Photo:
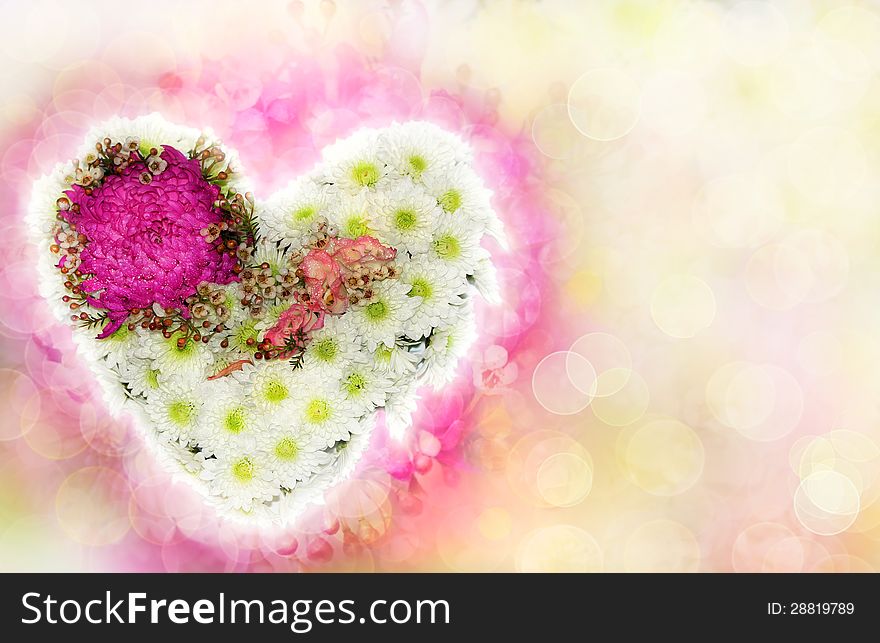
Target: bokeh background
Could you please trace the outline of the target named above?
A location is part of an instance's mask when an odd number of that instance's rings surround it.
[[[0,169],[2,173],[0,267],[0,568],[8,570],[301,570],[872,571],[880,567],[880,304],[880,116],[880,4],[800,0],[721,2],[624,0],[515,2],[446,1],[80,2],[0,2]],[[313,164],[322,146],[363,126],[414,118],[434,121],[468,138],[512,240],[509,253],[494,250],[505,292],[502,307],[479,309],[481,339],[463,364],[456,386],[424,398],[411,433],[398,444],[379,433],[359,473],[297,525],[282,532],[249,532],[221,523],[187,487],[158,469],[127,422],[109,419],[62,326],[55,324],[34,291],[34,250],[26,245],[22,221],[33,179],[73,153],[90,124],[116,114],[132,116],[153,111],[186,124],[211,126],[238,151],[260,191],[267,194]]]

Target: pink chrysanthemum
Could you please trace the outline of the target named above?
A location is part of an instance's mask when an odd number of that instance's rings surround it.
[[[66,212],[68,219],[88,239],[80,256],[82,273],[91,276],[81,284],[90,304],[108,311],[108,322],[99,338],[105,337],[120,327],[133,309],[147,309],[155,303],[165,309],[179,309],[186,318],[189,312],[184,300],[195,292],[197,285],[202,282],[226,284],[236,279],[234,257],[217,251],[200,233],[203,228],[221,222],[221,214],[213,205],[218,198],[219,188],[203,178],[198,160],[190,159],[173,147],[165,146],[160,157],[167,164],[146,183],[143,175],[150,172],[142,161],[132,162],[121,174],[107,175],[101,185],[88,193],[78,184],[65,193],[80,210]]]

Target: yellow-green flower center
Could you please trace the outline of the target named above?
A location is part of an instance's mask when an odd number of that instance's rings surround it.
[[[159,369],[148,369],[145,377],[147,386],[152,389],[157,389],[159,386],[158,377],[160,373]]]
[[[313,399],[308,405],[306,409],[306,418],[310,423],[319,424],[325,422],[330,418],[331,412],[330,405],[326,400],[320,399]]]
[[[366,219],[362,216],[354,215],[347,220],[343,228],[343,232],[348,236],[353,238],[357,238],[368,234],[369,230]]]
[[[145,139],[141,139],[139,146],[139,152],[145,157],[149,157],[151,149],[155,148],[158,152],[158,155],[161,156],[163,149],[162,145],[157,144]]]
[[[236,408],[229,410],[224,417],[223,426],[224,429],[229,432],[235,434],[241,433],[246,427],[246,410],[242,407],[236,407]]]
[[[365,187],[373,187],[379,179],[379,171],[376,165],[367,161],[361,161],[352,168],[351,173],[353,180],[359,185]]]
[[[176,400],[169,405],[167,411],[169,419],[175,424],[179,426],[188,426],[191,422],[195,413],[195,404],[186,400]]]
[[[130,336],[131,332],[128,328],[127,324],[122,324],[119,328],[106,338],[107,340],[121,343],[126,341]]]
[[[289,391],[286,385],[280,380],[271,380],[265,384],[263,391],[263,395],[266,401],[274,404],[278,404],[288,398],[289,394]]]
[[[438,202],[442,209],[449,213],[453,213],[461,207],[462,199],[460,192],[454,189],[450,189],[440,196]]]
[[[295,440],[290,437],[283,437],[276,445],[274,450],[276,455],[279,459],[291,461],[295,459],[299,450],[298,446]]]
[[[413,209],[405,208],[397,211],[394,216],[394,225],[398,230],[407,231],[415,227],[417,223],[417,215]]]
[[[409,296],[416,296],[421,297],[424,299],[428,299],[432,296],[433,289],[430,283],[425,278],[417,278],[411,282],[411,288],[409,292]]]
[[[408,161],[410,172],[414,178],[419,178],[427,167],[427,161],[423,156],[416,154],[409,157]]]
[[[197,347],[197,343],[190,337],[186,339],[182,346],[178,344],[178,340],[186,336],[182,333],[179,332],[175,333],[167,340],[171,347],[171,355],[182,361],[188,360],[196,355]]]
[[[268,311],[267,319],[271,320],[275,322],[280,318],[280,315],[288,309],[290,305],[289,302],[283,301],[282,303],[276,304],[270,307]]]
[[[251,458],[246,455],[232,464],[232,475],[238,480],[243,483],[250,482],[255,477],[255,466]]]
[[[327,338],[319,341],[314,344],[314,352],[318,359],[322,361],[328,362],[332,361],[337,354],[338,348],[335,339]]]
[[[385,362],[389,362],[392,354],[392,349],[381,343],[377,348],[375,352],[375,356],[377,360]]]
[[[344,387],[347,393],[351,396],[356,396],[361,394],[366,387],[367,381],[363,375],[359,373],[353,373],[344,381]]]
[[[293,212],[293,217],[295,221],[300,222],[308,221],[314,218],[318,210],[313,206],[305,206],[298,209]]]
[[[243,351],[255,353],[257,349],[259,331],[256,327],[257,320],[251,319],[241,324],[236,330],[234,336],[234,343],[237,348]],[[248,340],[253,340],[252,344],[248,344]]]
[[[460,244],[457,238],[448,234],[440,237],[433,242],[433,246],[434,250],[438,256],[444,259],[453,259],[458,258],[461,254],[461,249]]]
[[[385,319],[388,315],[389,310],[385,302],[380,300],[369,304],[365,307],[365,313],[368,320],[372,322],[377,322]]]

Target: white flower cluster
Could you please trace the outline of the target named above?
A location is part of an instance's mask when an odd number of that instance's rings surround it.
[[[322,230],[340,238],[372,237],[397,250],[394,277],[377,281],[341,314],[325,314],[323,326],[310,332],[303,352],[294,359],[254,360],[256,347],[285,311],[282,307],[269,308],[257,320],[238,302],[237,283],[226,287],[231,314],[223,331],[206,342],[178,342],[178,336],[125,325],[106,339],[96,341],[94,330],[76,328],[74,333],[114,408],[137,413],[148,441],[202,490],[206,497],[229,515],[249,520],[288,521],[349,472],[368,442],[378,408],[384,410],[389,430],[398,435],[409,425],[419,385],[441,386],[453,377],[459,357],[467,350],[475,334],[472,301],[467,297],[473,285],[491,302],[498,298],[493,265],[480,240],[488,233],[503,241],[503,230],[489,203],[490,195],[471,167],[470,150],[459,138],[430,124],[413,122],[377,130],[364,130],[324,150],[322,166],[266,200],[256,199],[255,211],[259,237],[253,260],[281,280],[292,256],[311,245]],[[44,260],[40,268],[43,293],[66,322],[71,312],[59,303],[61,277],[45,249],[52,242],[49,233],[64,169],[37,184],[29,220]],[[188,150],[202,133],[174,126],[154,116],[103,126],[117,137],[131,136]],[[230,180],[241,181],[240,170]]]

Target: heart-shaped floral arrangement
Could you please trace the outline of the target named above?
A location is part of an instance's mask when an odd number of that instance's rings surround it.
[[[114,412],[130,412],[159,457],[189,478],[223,513],[249,520],[287,522],[348,474],[367,445],[380,408],[390,432],[399,434],[410,423],[419,385],[443,386],[474,336],[472,286],[490,300],[497,298],[494,268],[481,240],[486,232],[503,239],[502,227],[490,206],[489,193],[472,169],[470,149],[459,138],[428,123],[413,122],[377,130],[362,130],[324,150],[321,165],[263,202],[248,191],[235,154],[207,132],[175,126],[153,115],[132,120],[116,119],[93,129],[79,158],[37,182],[28,221],[40,250],[40,289],[60,318],[73,324],[75,338]]]

